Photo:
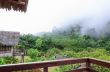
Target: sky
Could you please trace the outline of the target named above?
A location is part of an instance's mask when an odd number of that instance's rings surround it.
[[[66,25],[67,24],[73,23],[78,20],[82,20],[85,19],[89,20],[90,18],[89,24],[87,21],[86,23],[86,27],[92,26],[93,27],[97,27],[101,24],[102,28],[104,26],[102,25],[108,21],[109,21],[110,17],[110,8],[109,3],[110,5],[110,0],[29,0],[28,8],[26,13],[17,12],[12,10],[11,11],[7,11],[2,9],[0,9],[0,31],[18,31],[25,34],[30,33],[34,34],[40,32],[51,32],[54,26],[55,27],[61,27]]]

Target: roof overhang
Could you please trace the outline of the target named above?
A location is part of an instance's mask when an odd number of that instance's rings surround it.
[[[8,10],[11,10],[12,9],[16,11],[26,12],[27,10],[28,0],[0,0],[0,8]]]

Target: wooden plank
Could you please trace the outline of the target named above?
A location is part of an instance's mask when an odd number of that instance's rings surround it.
[[[102,66],[109,68],[110,68],[110,61],[101,60],[93,58],[88,59],[90,60],[90,64],[91,63]]]
[[[47,61],[35,62],[26,63],[12,64],[4,65],[0,65],[0,71],[3,72],[15,71],[24,70],[29,70],[39,68],[44,68],[44,72],[48,72],[48,67],[57,66],[70,64],[83,63],[87,63],[87,64],[86,68],[79,69],[68,71],[66,72],[75,72],[73,71],[78,72],[85,70],[91,72],[98,72],[90,68],[90,63],[96,64],[99,65],[104,66],[108,68],[110,68],[110,62],[102,60],[90,58],[77,58],[79,59],[70,58],[68,59],[64,59],[54,60]]]
[[[26,51],[21,49],[14,49],[13,52],[13,56],[25,56],[26,55]]]
[[[33,69],[40,68],[50,67],[55,66],[65,65],[70,64],[83,63],[87,61],[87,59],[85,58],[81,58],[77,59],[70,58],[68,59],[53,60],[49,61],[36,62],[26,63],[14,64],[4,65],[0,65],[0,71],[3,72],[8,71],[6,70],[11,71],[25,70]]]

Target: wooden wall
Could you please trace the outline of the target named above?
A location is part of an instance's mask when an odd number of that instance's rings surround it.
[[[8,46],[4,45],[5,46],[1,45],[0,46],[0,56],[12,56],[13,51],[12,53],[13,46],[12,48],[12,46]]]

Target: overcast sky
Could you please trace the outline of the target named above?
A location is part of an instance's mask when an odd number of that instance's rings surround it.
[[[34,33],[46,31],[45,32],[51,31],[53,27],[57,26],[58,27],[65,25],[63,24],[68,24],[72,22],[73,21],[80,19],[88,18],[92,18],[96,20],[109,20],[110,18],[110,0],[29,0],[28,9],[26,13],[17,12],[12,10],[6,12],[6,10],[0,9],[0,30],[11,31],[18,31],[22,33]]]

